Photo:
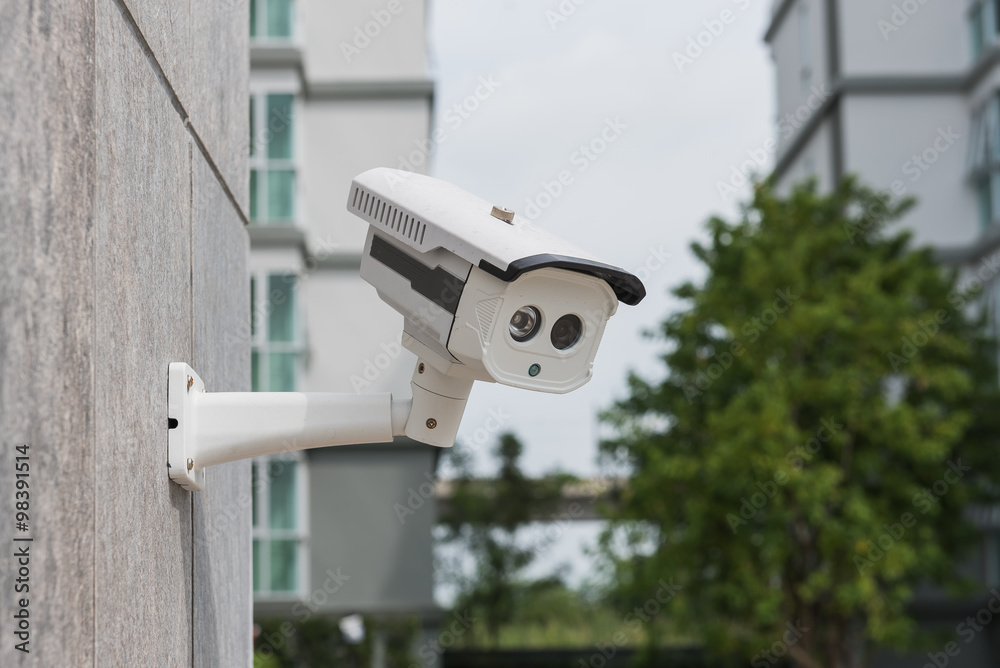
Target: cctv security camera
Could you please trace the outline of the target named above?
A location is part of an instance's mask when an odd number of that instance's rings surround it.
[[[348,210],[369,223],[360,274],[404,319],[403,344],[420,358],[412,383],[415,411],[407,425],[407,435],[416,440],[445,446],[453,444],[459,421],[423,416],[420,398],[426,391],[453,400],[453,410],[445,414],[461,416],[473,380],[496,382],[524,389],[557,393],[575,390],[591,379],[593,362],[608,319],[616,312],[618,302],[639,304],[646,292],[637,276],[604,262],[510,212],[446,182],[399,170],[376,168],[355,177],[348,196]],[[433,419],[433,429],[427,429],[427,419]]]
[[[635,306],[646,294],[637,276],[604,262],[503,209],[441,180],[382,167],[355,177],[348,195],[348,209],[369,224],[360,273],[404,319],[403,344],[419,357],[411,380],[412,399],[383,394],[208,392],[201,378],[189,365],[177,361],[168,367],[168,472],[171,479],[188,490],[201,490],[206,485],[206,467],[261,455],[335,445],[388,442],[400,434],[434,446],[452,447],[474,380],[495,382],[530,390],[565,394],[587,383],[606,323],[621,302]]]

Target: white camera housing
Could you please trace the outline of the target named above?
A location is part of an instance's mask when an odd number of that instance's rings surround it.
[[[453,377],[496,382],[531,390],[564,393],[587,383],[606,322],[616,312],[618,300],[635,305],[646,295],[642,282],[632,274],[604,263],[588,253],[451,184],[430,177],[380,167],[359,175],[352,184],[347,209],[370,224],[361,265],[361,276],[375,287],[380,297],[404,316],[404,345],[442,373]],[[525,307],[533,307],[539,317],[538,329],[524,341],[517,341],[507,327],[516,312]],[[553,341],[553,327],[565,316],[576,317],[580,331],[576,341],[560,349]]]
[[[608,319],[616,312],[618,300],[634,306],[646,295],[643,285],[634,275],[602,262],[570,244],[450,184],[424,176],[388,169],[373,169],[358,176],[351,185],[347,208],[370,224],[360,272],[384,300],[404,316],[403,344],[419,357],[411,383],[412,399],[386,394],[209,392],[195,370],[181,361],[168,366],[168,472],[171,480],[191,491],[205,488],[207,467],[261,455],[328,446],[386,442],[401,434],[423,443],[444,447],[453,445],[473,381],[484,380],[531,390],[559,393],[572,391],[590,380],[594,359]]]
[[[594,359],[607,322],[616,311],[618,300],[634,306],[645,296],[645,288],[636,276],[599,259],[521,218],[449,183],[419,174],[377,167],[353,179],[347,209],[370,224],[361,264],[361,276],[375,287],[380,297],[404,316],[403,345],[421,359],[413,379],[414,409],[406,434],[419,441],[451,446],[459,420],[431,418],[436,433],[425,429],[420,397],[425,390],[452,399],[459,418],[473,380],[496,382],[524,389],[556,393],[572,392],[590,380]]]

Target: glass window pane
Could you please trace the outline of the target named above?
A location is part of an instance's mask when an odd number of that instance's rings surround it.
[[[268,356],[268,391],[275,392],[282,392],[295,391],[297,386],[297,353],[273,353]]]
[[[987,535],[987,563],[986,583],[991,584],[1000,583],[1000,534],[994,532]]]
[[[256,10],[257,0],[250,0],[250,33],[251,37],[259,37],[259,32]]]
[[[986,145],[985,143],[986,152],[985,157],[988,166],[992,168],[1000,163],[1000,101],[994,96],[985,107]]]
[[[252,527],[258,527],[259,523],[257,492],[260,479],[258,475],[258,462],[252,462],[252,486],[251,490],[252,508]]]
[[[293,117],[293,96],[289,94],[273,94],[267,96],[267,111],[266,124],[269,136],[268,147],[268,158],[275,159],[292,159]]]
[[[255,150],[255,145],[254,138],[256,134],[256,130],[255,125],[256,121],[255,116],[255,97],[250,96],[249,103],[249,129],[250,133],[249,140],[249,153],[251,157],[254,156]]]
[[[969,170],[974,171],[985,167],[987,134],[986,129],[986,111],[983,109],[975,113],[972,119],[970,135],[970,149],[968,163]]]
[[[295,172],[291,170],[269,170],[267,176],[267,216],[270,221],[292,221],[294,215]]]
[[[990,193],[991,215],[987,224],[991,226],[995,221],[1000,220],[1000,172],[992,172],[989,180],[990,188]]]
[[[256,294],[255,296],[256,288],[256,283],[255,279],[252,275],[250,278],[250,301],[251,311],[250,315],[251,325],[251,336],[253,337],[256,332]]]
[[[269,501],[269,526],[273,529],[297,529],[296,488],[296,472],[298,463],[294,460],[271,460],[269,464],[269,482],[270,486]]]
[[[973,54],[974,59],[978,59],[982,54],[984,45],[983,34],[983,26],[982,7],[978,7],[972,12],[970,24]]]
[[[252,552],[253,570],[253,591],[262,591],[262,570],[263,566],[261,562],[261,557],[262,553],[261,546],[261,541],[254,539]]]
[[[276,274],[268,277],[268,292],[267,296],[270,313],[269,322],[269,333],[268,340],[274,342],[292,342],[296,340],[295,331],[295,303],[296,281],[294,274]]]
[[[252,222],[258,220],[257,191],[258,193],[258,175],[257,170],[251,169],[250,172],[250,218]]]
[[[993,35],[990,27],[993,19],[993,13],[990,1],[986,1],[978,3],[979,6],[976,12],[979,16],[982,43],[984,52],[988,48],[992,40]]]
[[[275,540],[270,542],[270,591],[275,592],[294,592],[297,588],[297,548],[298,542],[294,540]]]
[[[812,47],[810,17],[808,4],[800,3],[798,13],[799,48],[800,62],[801,67],[805,69],[811,69],[812,65]]]
[[[291,0],[266,0],[267,4],[267,36],[274,38],[291,38]]]
[[[258,369],[261,362],[261,357],[257,351],[252,351],[251,360],[252,392],[261,391],[260,382],[260,375]]]

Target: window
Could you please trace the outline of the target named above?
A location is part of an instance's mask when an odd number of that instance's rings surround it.
[[[816,165],[814,156],[811,153],[807,153],[803,158],[803,168],[805,177],[808,178],[817,177],[817,172]]]
[[[293,5],[292,0],[250,0],[250,35],[253,40],[276,40],[291,41],[293,34]]]
[[[1000,280],[991,280],[987,286],[988,303],[987,318],[990,335],[995,338],[1000,338]],[[994,552],[994,562],[997,567],[997,580],[996,584],[1000,585],[1000,549]],[[997,382],[1000,387],[1000,346],[994,352],[997,369]],[[994,517],[1000,520],[1000,505],[994,505],[991,510],[995,513]],[[1000,521],[995,521],[997,532],[992,534],[996,539],[1000,539]],[[997,540],[997,546],[1000,547],[1000,540]]]
[[[798,6],[798,28],[800,59],[800,82],[802,94],[807,97],[810,93],[813,83],[812,31],[810,21],[809,0],[801,0]]]
[[[297,596],[307,590],[306,578],[308,563],[305,546],[307,538],[305,460],[300,453],[289,453],[284,455],[259,457],[252,461],[252,475],[253,589],[255,596]]]
[[[294,95],[287,93],[271,94],[251,94],[250,100],[250,220],[256,224],[288,225],[294,223],[296,192],[296,174],[294,158]]]
[[[304,342],[300,330],[297,302],[298,283],[296,274],[277,273],[251,276],[252,387],[253,391],[293,391],[297,390],[300,363],[304,352]]]
[[[973,117],[969,159],[972,183],[976,193],[981,228],[985,230],[1000,219],[1000,99],[995,93],[990,99]]]
[[[969,10],[970,34],[973,56],[973,60],[978,60],[997,40],[1000,35],[1000,0],[977,0]]]
[[[307,536],[305,459],[299,451],[281,455],[255,458],[252,463],[253,583],[255,596],[293,596],[306,590],[307,556],[305,547]],[[251,274],[252,387],[253,391],[293,391],[297,389],[299,364],[304,350],[297,304],[297,275],[289,273]]]
[[[984,568],[983,579],[984,583],[991,588],[1000,585],[1000,533],[995,529],[987,529],[984,534],[983,551]]]

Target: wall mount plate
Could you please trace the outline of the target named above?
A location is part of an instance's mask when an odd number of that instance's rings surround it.
[[[195,437],[195,416],[194,403],[197,396],[206,391],[204,383],[195,371],[186,363],[170,363],[168,373],[168,471],[170,479],[189,491],[202,490],[205,486],[205,468],[198,465],[197,457],[194,451]]]

